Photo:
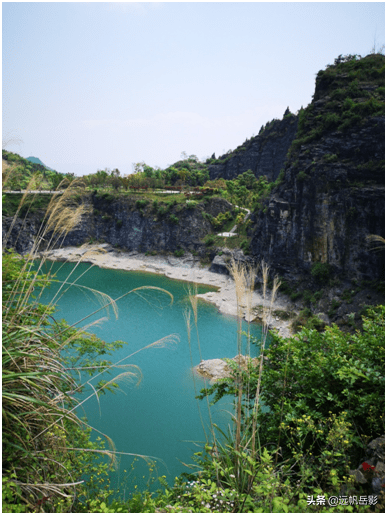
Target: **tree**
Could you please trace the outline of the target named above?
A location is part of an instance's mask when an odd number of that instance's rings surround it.
[[[239,212],[236,218],[237,233],[237,235],[240,228],[240,227],[243,223],[245,217],[245,213],[243,212]]]

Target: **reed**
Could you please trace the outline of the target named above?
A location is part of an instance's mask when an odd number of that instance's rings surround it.
[[[85,433],[91,427],[78,416],[82,407],[92,397],[98,398],[103,391],[115,389],[121,384],[141,380],[141,370],[128,362],[135,352],[116,363],[98,359],[98,348],[105,344],[87,332],[111,314],[118,316],[117,302],[127,294],[142,294],[143,290],[161,291],[174,300],[170,293],[155,287],[137,288],[116,299],[90,288],[79,285],[72,277],[72,272],[61,284],[50,305],[40,305],[42,292],[54,279],[51,273],[41,274],[47,259],[39,253],[42,247],[47,250],[57,247],[88,211],[88,206],[84,205],[77,194],[80,182],[76,180],[60,195],[54,194],[49,205],[30,253],[23,258],[10,250],[3,253],[3,337],[2,346],[3,384],[2,392],[3,412],[3,485],[6,489],[9,506],[18,506],[33,511],[42,509],[43,502],[49,502],[52,510],[57,499],[64,499],[70,512],[83,481],[80,477],[84,471],[77,470],[77,455],[107,455],[114,465],[115,458],[121,454],[107,435],[100,433],[108,445],[109,449],[97,449],[94,444],[89,446]],[[100,307],[83,319],[70,326],[57,323],[52,317],[56,302],[68,288],[80,288],[99,299]],[[178,335],[170,335],[149,345],[142,350],[178,343]],[[3,243],[5,248],[22,206],[30,193],[25,193]],[[67,349],[80,349],[80,353],[73,363],[67,363],[62,352]],[[75,395],[83,391],[88,387],[92,392],[80,401]],[[107,315],[92,323],[87,319],[102,311]],[[105,375],[116,369],[117,373],[106,380]],[[8,180],[11,171],[7,169],[2,178]],[[108,349],[113,349],[118,343],[106,344]],[[34,177],[26,190],[32,190]],[[152,458],[133,454],[147,460]],[[87,360],[78,360],[83,354]],[[37,266],[36,258],[42,258]],[[90,374],[85,380],[84,373]]]
[[[237,305],[237,349],[238,355],[247,356],[247,367],[242,366],[242,359],[237,360],[236,364],[232,366],[232,377],[223,381],[228,387],[228,392],[233,391],[235,397],[233,419],[233,428],[229,427],[228,431],[224,432],[213,423],[216,435],[209,457],[203,460],[203,465],[206,470],[212,470],[215,476],[218,489],[231,488],[236,495],[234,508],[242,509],[259,473],[263,471],[264,463],[266,459],[259,444],[259,428],[257,424],[258,413],[262,409],[261,394],[261,383],[264,366],[264,354],[269,334],[269,327],[275,300],[280,283],[276,276],[269,296],[268,290],[269,268],[263,261],[258,269],[254,267],[247,267],[242,263],[232,260],[229,267],[230,274],[234,280]],[[254,285],[256,277],[260,272],[262,282],[263,302],[263,322],[261,340],[257,342],[259,351],[258,363],[251,358],[251,345],[252,341],[249,323],[252,317]],[[245,349],[243,345],[242,320],[244,316],[248,324]],[[217,384],[205,392],[207,395],[217,390]],[[255,389],[250,389],[253,384]],[[215,454],[212,449],[217,449]]]

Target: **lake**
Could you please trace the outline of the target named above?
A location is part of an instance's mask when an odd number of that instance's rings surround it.
[[[199,349],[195,327],[191,333],[191,347],[189,343],[184,313],[189,306],[188,295],[188,283],[149,273],[104,269],[82,263],[75,269],[73,263],[54,263],[46,261],[43,272],[52,267],[58,279],[62,281],[69,276],[67,280],[106,293],[115,299],[127,292],[142,286],[151,286],[165,289],[173,295],[174,299],[171,306],[169,296],[158,291],[142,290],[131,294],[118,301],[119,317],[117,321],[114,316],[88,330],[106,341],[122,340],[128,342],[111,357],[112,362],[117,362],[128,356],[127,362],[139,367],[143,376],[140,385],[121,383],[119,392],[102,395],[98,401],[94,396],[84,404],[84,410],[90,425],[112,437],[118,451],[156,457],[161,461],[157,461],[157,475],[165,475],[171,485],[176,475],[191,471],[183,464],[193,464],[192,455],[200,450],[205,439],[199,409],[207,432],[209,427],[208,407],[206,401],[196,401],[195,396],[204,385],[204,380],[196,377],[196,393],[192,372],[192,365],[197,365],[201,359],[232,358],[237,354],[237,318],[219,313],[216,307],[199,299],[198,308]],[[72,325],[101,306],[92,293],[74,285],[69,288],[56,303],[58,308],[55,319],[63,318]],[[140,459],[128,477],[133,457],[125,456],[120,459],[118,470],[112,474],[113,486],[121,484],[124,478],[128,485],[135,483],[139,489],[146,484],[148,467]],[[233,404],[231,399],[223,399],[211,408],[212,420],[225,429],[231,422],[229,411]],[[160,348],[150,348],[137,352],[152,343],[171,334],[179,335],[179,342]],[[59,287],[55,282],[44,293],[41,301],[46,304],[54,297]],[[82,326],[102,317],[104,313],[100,312],[78,325]],[[250,331],[257,338],[260,334],[260,326],[251,323]],[[214,291],[214,287],[198,285],[198,293]],[[243,323],[243,329],[247,331],[247,324]]]

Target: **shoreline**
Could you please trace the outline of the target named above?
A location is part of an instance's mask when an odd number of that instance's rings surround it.
[[[199,259],[188,253],[183,257],[165,256],[160,255],[150,256],[135,251],[129,252],[117,251],[108,244],[93,244],[80,247],[69,247],[41,252],[40,257],[55,261],[81,262],[93,264],[101,268],[154,273],[164,275],[166,278],[206,285],[217,289],[217,291],[197,295],[197,297],[215,305],[220,312],[227,315],[237,316],[237,304],[234,281],[230,276],[211,272],[205,267],[200,266]],[[276,330],[281,337],[291,337],[291,321],[272,316],[269,322],[269,328]],[[265,299],[255,290],[252,295],[252,307],[265,306],[270,305],[270,299]],[[277,297],[273,305],[273,310],[287,311],[291,309],[286,299]],[[259,322],[259,318],[253,315],[246,315],[246,305],[242,304],[243,319],[251,322],[255,321]]]

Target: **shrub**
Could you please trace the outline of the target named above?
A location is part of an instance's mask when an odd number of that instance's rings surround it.
[[[198,203],[197,201],[193,200],[187,200],[186,203],[187,208],[191,209],[195,207]]]
[[[356,468],[363,452],[363,447],[370,439],[383,434],[383,407],[378,396],[384,396],[384,306],[369,310],[363,321],[363,332],[350,335],[341,331],[335,326],[328,328],[322,333],[305,328],[299,335],[286,341],[276,338],[276,342],[268,351],[268,365],[264,371],[262,382],[265,393],[265,403],[270,409],[270,417],[266,413],[261,415],[263,438],[267,441],[278,441],[278,429],[282,424],[281,443],[284,460],[288,457],[293,460],[292,449],[296,447],[316,471],[311,461],[320,462],[320,484],[328,480],[331,468],[338,467],[341,473],[347,472],[345,465],[350,461]],[[332,422],[341,420],[340,424],[345,430],[335,444],[330,438],[330,429],[323,427],[330,418]],[[294,437],[301,429],[304,417],[319,427],[314,439],[311,429],[304,428],[300,447]],[[334,461],[329,464],[323,461],[329,458]]]
[[[176,257],[180,257],[184,256],[184,250],[182,249],[178,249],[174,251],[175,258]]]
[[[319,282],[322,283],[326,283],[329,279],[331,277],[332,271],[332,267],[328,263],[324,263],[318,262],[312,266],[311,273],[314,278]]]
[[[331,302],[331,304],[330,308],[328,312],[328,316],[331,317],[332,317],[335,315],[338,308],[341,304],[341,302],[335,299],[334,298]]]
[[[240,245],[240,247],[244,252],[245,254],[249,254],[250,248],[250,242],[247,240],[243,240]]]
[[[291,293],[290,292],[290,297],[292,301],[294,301],[301,297],[302,295],[301,291],[295,291]]]
[[[296,179],[296,180],[301,182],[304,181],[304,180],[309,178],[308,174],[304,171],[301,171],[297,174]]]
[[[304,327],[309,329],[313,329],[319,331],[324,330],[325,326],[325,322],[318,318],[318,316],[312,314],[311,310],[308,308],[304,308],[299,314],[292,322],[292,328],[294,331],[298,331]]]
[[[209,235],[206,237],[204,242],[207,247],[212,245],[214,244],[215,240],[214,236],[210,235]]]
[[[170,222],[175,223],[173,224],[178,224],[179,222],[179,218],[175,214],[171,214],[169,217]]]
[[[148,205],[148,200],[144,199],[141,199],[136,201],[135,206],[138,209],[142,209]]]
[[[212,224],[214,220],[214,218],[211,214],[204,211],[202,211],[202,215],[204,219],[208,221]]]
[[[169,208],[169,206],[165,204],[159,204],[157,212],[158,216],[162,217],[163,216],[166,214]]]
[[[338,130],[340,131],[344,131],[355,125],[356,125],[362,121],[362,117],[358,114],[354,114],[350,111],[348,115],[343,117],[344,121],[339,125]]]
[[[338,114],[334,113],[327,113],[324,117],[323,121],[324,127],[325,129],[329,129],[334,127],[338,125],[340,121],[340,118]]]

